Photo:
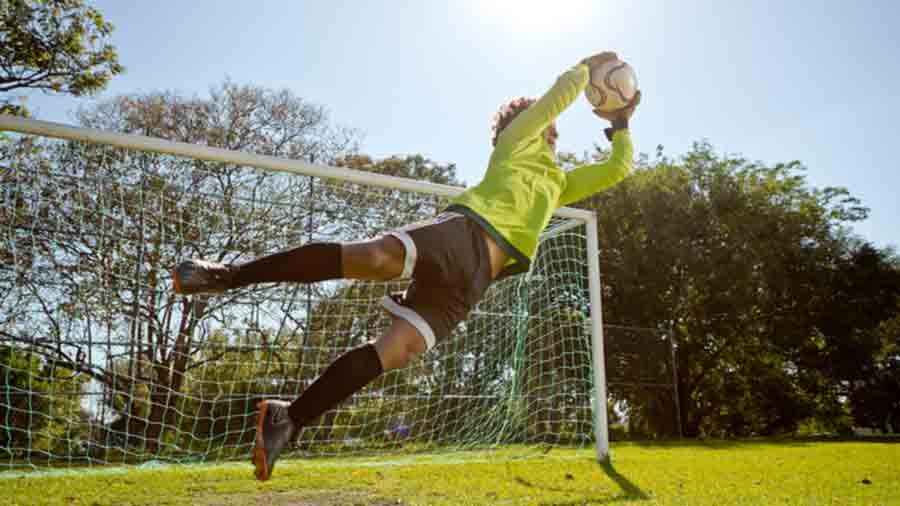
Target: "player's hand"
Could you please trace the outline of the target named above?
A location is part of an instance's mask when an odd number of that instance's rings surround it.
[[[641,91],[637,90],[628,105],[619,109],[611,111],[602,111],[598,109],[593,109],[594,114],[613,123],[620,122],[628,122],[633,114],[637,106],[640,104],[642,95]]]
[[[606,62],[618,59],[617,53],[609,51],[607,52],[602,52],[583,59],[580,63],[588,66],[592,70]]]

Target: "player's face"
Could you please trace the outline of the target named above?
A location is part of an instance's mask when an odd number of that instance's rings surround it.
[[[556,128],[555,123],[553,123],[544,130],[543,134],[545,140],[550,147],[554,150],[556,149],[556,142],[558,138],[558,132]]]

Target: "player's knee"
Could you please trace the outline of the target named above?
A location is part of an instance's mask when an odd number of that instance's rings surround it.
[[[413,361],[414,357],[404,351],[395,351],[383,360],[383,369],[386,371],[405,368]]]
[[[424,343],[416,342],[417,336],[415,338],[404,341],[406,342],[398,343],[385,350],[384,356],[381,357],[383,369],[386,371],[394,369],[401,369],[406,367],[418,358],[425,350]]]
[[[408,346],[404,351],[401,358],[402,365],[399,367],[407,367],[419,357],[424,350],[425,349],[419,349],[413,346]]]

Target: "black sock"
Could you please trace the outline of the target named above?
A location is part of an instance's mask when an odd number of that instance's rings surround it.
[[[367,344],[350,350],[339,357],[290,405],[289,416],[298,426],[302,426],[318,417],[350,396],[381,375],[383,371],[381,361],[373,344]]]
[[[337,243],[312,243],[293,249],[277,253],[234,267],[232,289],[257,283],[276,282],[294,282],[309,283],[333,279],[338,279],[342,277],[342,266],[341,245]]]

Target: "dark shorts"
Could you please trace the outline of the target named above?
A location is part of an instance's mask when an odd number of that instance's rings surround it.
[[[406,253],[404,271],[400,278],[409,278],[413,280],[406,292],[382,298],[382,305],[391,314],[412,324],[423,336],[429,349],[452,333],[457,324],[464,319],[482,296],[492,281],[489,251],[480,226],[462,214],[448,212],[426,221],[386,233],[399,239],[404,245]]]

